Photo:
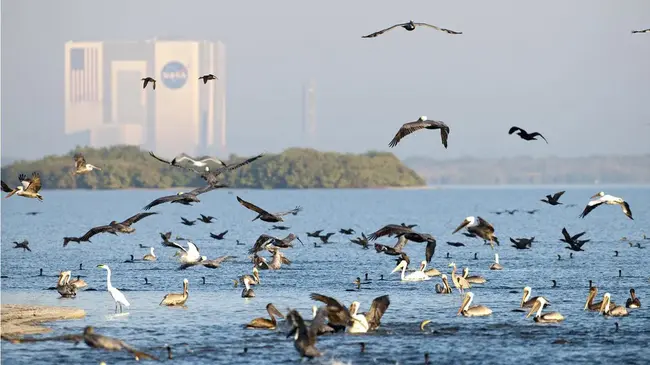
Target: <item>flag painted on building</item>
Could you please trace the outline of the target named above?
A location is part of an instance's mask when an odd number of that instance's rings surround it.
[[[99,101],[99,66],[98,58],[99,54],[97,48],[71,48],[69,56],[70,60],[69,85],[70,83],[69,94],[69,99],[71,103],[93,102]]]

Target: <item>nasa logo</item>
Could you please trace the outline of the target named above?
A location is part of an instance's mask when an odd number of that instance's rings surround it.
[[[162,68],[161,75],[161,79],[163,84],[167,87],[171,89],[178,89],[182,87],[186,84],[188,77],[188,72],[186,67],[181,62],[175,61],[170,61]]]

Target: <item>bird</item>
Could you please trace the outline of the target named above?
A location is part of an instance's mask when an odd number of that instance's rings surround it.
[[[181,223],[187,226],[193,226],[196,222],[196,220],[191,220],[191,221],[183,217],[181,217]]]
[[[650,33],[650,28],[646,29],[638,30],[632,30],[631,34],[644,33]]]
[[[470,306],[473,300],[474,296],[473,292],[466,292],[462,303],[456,315],[462,315],[466,317],[487,316],[492,315],[492,310],[486,306],[480,305]]]
[[[629,204],[621,198],[610,195],[605,193],[601,191],[591,197],[591,199],[581,214],[579,218],[583,218],[590,213],[594,209],[602,204],[613,205],[617,204],[621,206],[623,212],[629,219],[633,220],[632,213]]]
[[[329,240],[330,237],[336,234],[337,233],[331,232],[324,235],[322,235],[318,237],[321,241],[323,243],[330,243]]]
[[[218,234],[210,233],[211,238],[218,240],[223,240],[225,235],[228,233],[228,230],[227,230]]]
[[[540,323],[555,323],[559,322],[564,321],[565,318],[558,312],[551,312],[542,314],[542,311],[545,305],[548,305],[549,303],[545,298],[540,296],[535,299],[530,310],[526,316],[526,318],[530,317],[534,312],[535,314],[534,321]]]
[[[635,289],[631,288],[629,292],[630,292],[630,298],[627,299],[626,303],[626,307],[629,308],[639,308],[641,307],[641,303],[638,297],[636,297]]]
[[[93,170],[97,170],[101,171],[101,169],[91,164],[87,163],[84,156],[80,153],[76,153],[73,157],[73,158],[75,162],[75,170],[73,171],[73,175],[76,174],[83,174],[91,172]]]
[[[282,222],[284,221],[283,216],[291,214],[296,215],[301,211],[302,211],[302,207],[298,206],[291,210],[284,212],[274,213],[270,213],[263,209],[251,203],[244,200],[237,196],[237,201],[246,208],[255,212],[259,214],[251,221],[259,219],[265,222],[273,223]]]
[[[207,84],[208,80],[219,80],[219,78],[212,74],[207,74],[197,78],[203,80],[204,84]]]
[[[157,258],[154,252],[154,247],[150,247],[150,253],[145,255],[142,260],[147,261],[156,261],[157,259]]]
[[[535,237],[531,237],[530,239],[526,238],[520,238],[514,239],[510,236],[510,241],[514,244],[511,246],[517,249],[527,249],[531,248],[532,242],[534,242]]]
[[[499,261],[499,254],[497,253],[495,253],[495,261],[489,267],[490,270],[502,270],[503,268]]]
[[[389,147],[395,147],[404,137],[421,129],[427,129],[431,130],[440,129],[442,144],[446,149],[448,144],[447,142],[449,133],[450,133],[450,129],[443,121],[428,120],[427,116],[421,116],[419,119],[413,122],[410,122],[403,124],[389,144]]]
[[[146,77],[141,79],[143,82],[143,90],[147,86],[150,81],[151,81],[153,90],[157,89],[156,88],[156,81],[154,78],[150,77]]]
[[[232,171],[249,164],[264,156],[260,154],[238,163],[216,168],[212,170],[207,166],[204,167],[204,172],[201,172],[195,169],[190,167],[186,167],[179,165],[174,165],[197,174],[210,185],[215,186],[220,186],[219,177],[222,174],[226,172]]]
[[[384,296],[376,297],[372,302],[369,311],[364,313],[357,313],[359,309],[360,303],[357,301],[353,301],[349,307],[349,311],[353,321],[352,325],[348,329],[348,333],[364,333],[376,330],[380,325],[380,321],[390,304],[390,300],[388,295],[382,295]]]
[[[541,201],[551,205],[559,205],[564,204],[559,202],[559,198],[565,193],[565,191],[561,191],[556,193],[552,196],[550,195],[547,195],[545,199],[541,199]]]
[[[209,162],[213,163],[222,167],[227,167],[228,165],[223,161],[217,157],[205,156],[194,158],[184,153],[177,156],[169,163],[172,165],[177,165],[180,163],[187,162],[191,163],[194,167],[207,167]],[[167,162],[164,160],[162,160],[153,155],[156,158],[164,162]]]
[[[248,252],[250,254],[254,254],[270,247],[271,246],[278,248],[288,248],[293,247],[292,241],[297,238],[299,242],[304,245],[304,244],[298,236],[293,233],[291,233],[285,237],[281,239],[277,237],[272,236],[265,234],[261,234],[257,239],[253,246]]]
[[[270,317],[270,319],[265,318],[261,317],[253,319],[249,323],[244,326],[244,328],[253,329],[264,329],[273,330],[277,328],[277,323],[276,316],[280,318],[285,318],[285,316],[277,310],[277,308],[271,303],[266,304],[266,309]]]
[[[122,312],[123,306],[130,307],[130,304],[122,292],[121,292],[116,288],[112,286],[111,281],[111,270],[109,266],[104,264],[97,265],[98,269],[99,268],[107,270],[107,289],[110,294],[115,302],[116,306],[114,311],[117,312],[119,304],[119,311]]]
[[[92,228],[81,237],[64,237],[64,241],[63,246],[65,247],[70,242],[90,242],[90,237],[91,237],[99,233],[110,233],[115,235],[118,233],[122,233],[129,234],[135,232],[135,228],[131,227],[132,224],[136,223],[142,219],[152,215],[159,214],[156,212],[144,212],[142,213],[138,213],[121,222],[112,221],[108,225],[100,226]]]
[[[195,202],[200,202],[197,196],[201,194],[205,193],[218,188],[223,188],[228,187],[225,185],[205,185],[207,186],[200,187],[188,192],[180,192],[174,195],[166,196],[156,199],[145,206],[142,210],[148,210],[155,206],[165,203],[179,203],[185,205],[190,205]]]
[[[545,140],[545,141],[548,145],[548,142],[543,135],[537,132],[530,133],[530,134],[525,131],[525,130],[515,126],[511,127],[508,133],[510,135],[516,132],[520,137],[521,138],[527,141],[536,140],[537,135],[538,136]]]
[[[241,296],[243,298],[251,298],[255,297],[255,294],[253,290],[250,285],[251,281],[249,276],[245,276],[242,281],[243,281],[244,287],[242,291]]]
[[[565,228],[563,228],[562,231],[563,238],[559,240],[566,243],[570,246],[565,248],[575,251],[583,251],[582,246],[591,240],[580,240],[578,239],[587,232],[582,232],[575,235],[571,236]]]
[[[312,237],[316,238],[320,236],[320,233],[324,230],[320,229],[322,230],[318,230],[313,232],[308,232],[306,233],[308,237]]]
[[[456,35],[462,34],[463,33],[444,28],[438,27],[437,26],[425,23],[421,23],[410,20],[409,22],[405,23],[396,24],[387,28],[378,31],[361,37],[364,38],[373,38],[378,36],[397,27],[401,27],[408,31],[412,31],[418,26],[423,26],[432,28],[439,31],[445,32],[449,34]]]
[[[323,306],[317,310],[316,314],[312,320],[310,325],[308,327],[302,317],[297,310],[290,310],[287,316],[287,322],[291,323],[292,329],[287,336],[288,337],[292,335],[294,336],[294,346],[302,358],[313,358],[322,356],[322,353],[315,347],[319,330],[325,325],[325,319],[329,316],[328,307]]]
[[[540,210],[537,209],[533,209],[535,210],[526,210],[526,213],[531,214],[531,215],[534,214]]]
[[[339,233],[347,235],[351,235],[355,233],[355,230],[351,228],[349,229],[345,229],[341,228],[339,231]]]
[[[78,242],[76,243],[85,242],[91,242],[90,238],[97,234],[102,233],[109,233],[117,236],[117,228],[109,224],[110,225],[105,225],[94,227],[87,231],[83,236],[79,237],[64,237],[63,242],[63,247],[67,246],[69,242]]]
[[[375,240],[380,237],[385,236],[389,236],[403,237],[407,240],[418,243],[427,243],[425,250],[426,262],[429,263],[435,252],[436,244],[436,240],[432,235],[424,233],[419,233],[414,231],[410,228],[401,225],[389,224],[372,233],[368,237],[369,240]]]
[[[356,239],[352,239],[349,241],[358,245],[362,246],[363,249],[369,249],[369,246],[367,237],[366,237],[365,233],[361,232],[361,237],[354,238]]]
[[[71,273],[70,271],[61,271],[59,275],[56,287],[57,292],[64,298],[70,298],[76,296],[77,287],[70,283],[70,279]]]
[[[447,241],[446,243],[449,245],[456,247],[461,247],[465,246],[465,244],[461,242],[453,242]]]
[[[215,217],[211,216],[206,216],[202,214],[199,215],[201,216],[197,219],[200,220],[202,222],[207,224],[212,223],[213,220],[216,219]]]
[[[12,243],[16,245],[12,248],[22,248],[24,252],[25,251],[30,251],[31,253],[31,250],[28,245],[29,245],[29,242],[26,240],[21,241],[23,242],[17,242],[15,241]]]
[[[606,316],[620,317],[630,315],[624,306],[618,306],[611,302],[611,293],[605,293],[599,311],[602,314]]]
[[[274,230],[289,230],[290,228],[290,227],[282,225],[273,225],[271,229]]]
[[[468,232],[485,240],[490,242],[491,247],[494,249],[493,242],[499,243],[498,238],[494,234],[494,227],[488,222],[479,216],[477,217],[469,216],[454,230],[452,234],[454,234],[463,228],[466,228]]]
[[[180,294],[176,293],[172,293],[166,294],[162,300],[159,305],[172,306],[183,306],[187,300],[189,295],[189,282],[186,277],[183,281],[183,293]]]
[[[531,297],[532,288],[528,286],[526,286],[523,290],[524,294],[520,303],[520,307],[523,308],[528,307],[532,307],[540,296]],[[550,303],[546,298],[542,297],[540,298],[544,298],[546,306],[547,305],[551,304]],[[555,280],[553,280],[555,287]]]
[[[39,172],[33,172],[31,178],[27,178],[26,174],[20,174],[19,179],[21,182],[21,186],[16,187],[16,189],[11,189],[5,182],[0,180],[1,187],[4,192],[8,193],[4,198],[8,198],[15,194],[22,197],[29,198],[35,198],[39,201],[43,201],[43,197],[38,193],[42,187],[40,176]]]

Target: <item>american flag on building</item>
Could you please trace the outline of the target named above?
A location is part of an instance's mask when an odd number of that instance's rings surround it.
[[[70,103],[95,102],[99,101],[99,63],[98,59],[99,53],[97,48],[71,48],[69,52],[70,61],[69,84],[69,97]]]

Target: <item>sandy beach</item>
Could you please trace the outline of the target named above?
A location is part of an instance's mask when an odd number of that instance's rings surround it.
[[[23,305],[8,304],[0,306],[1,320],[1,332],[2,338],[9,336],[20,336],[28,334],[34,334],[48,332],[52,330],[39,324],[50,321],[76,319],[84,318],[86,314],[84,310],[76,308],[70,307]]]

